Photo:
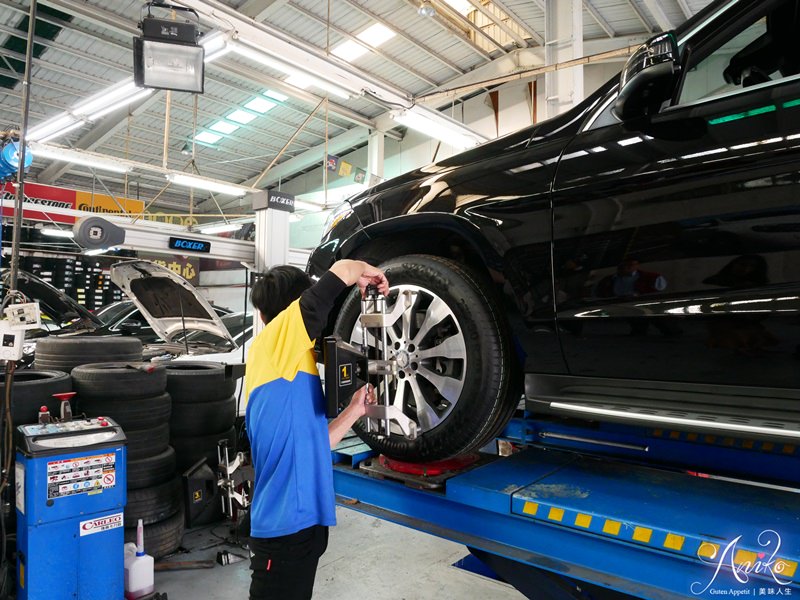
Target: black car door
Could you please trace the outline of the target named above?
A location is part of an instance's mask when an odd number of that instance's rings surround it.
[[[579,376],[703,384],[800,388],[800,114],[800,26],[796,1],[780,3],[746,3],[682,41],[684,67],[671,104],[646,124],[620,123],[608,118],[610,102],[591,119],[564,152],[554,183],[554,267],[560,340],[570,373]]]

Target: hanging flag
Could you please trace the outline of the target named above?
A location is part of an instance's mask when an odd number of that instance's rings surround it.
[[[355,171],[354,178],[354,182],[357,183],[362,184],[365,182],[366,176],[366,172],[365,170],[360,168],[356,168]]]
[[[351,164],[343,160],[341,160],[339,164],[339,168],[338,172],[339,176],[348,176],[351,174],[352,166]]]
[[[336,172],[339,161],[339,157],[331,155],[327,155],[327,170]]]
[[[369,179],[369,185],[370,187],[374,186],[378,184],[383,180],[380,176],[374,174],[370,174]]]

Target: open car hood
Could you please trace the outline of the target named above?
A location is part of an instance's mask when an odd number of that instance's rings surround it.
[[[182,337],[184,332],[201,331],[209,332],[229,341],[233,347],[237,347],[220,318],[209,304],[192,285],[175,273],[150,261],[135,260],[113,264],[111,268],[111,279],[135,304],[156,333],[165,341],[170,342]]]
[[[23,293],[28,299],[39,303],[41,313],[52,321],[53,325],[59,329],[63,328],[91,330],[99,329],[103,327],[102,321],[66,294],[33,274],[20,270],[17,277],[17,290]],[[9,289],[11,274],[10,269],[3,269],[0,278],[4,292]]]

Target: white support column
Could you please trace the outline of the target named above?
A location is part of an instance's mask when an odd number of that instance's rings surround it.
[[[581,0],[545,0],[545,60],[548,65],[583,57],[583,9]],[[583,100],[584,95],[583,80],[584,82],[583,65],[545,74],[545,88],[547,112],[546,116],[550,118],[562,113]]]
[[[374,130],[370,132],[368,139],[368,163],[367,168],[368,174],[372,174],[384,178],[384,163],[385,141],[385,135],[383,131]]]
[[[268,191],[252,195],[255,218],[255,273],[259,274],[274,266],[289,264],[289,212],[267,208]],[[254,334],[258,334],[263,326],[258,315],[254,315]]]

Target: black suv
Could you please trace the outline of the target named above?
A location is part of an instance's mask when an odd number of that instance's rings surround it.
[[[396,322],[390,333],[391,353],[401,367],[390,388],[392,401],[417,423],[421,434],[415,441],[360,432],[374,448],[401,459],[432,460],[474,449],[501,431],[524,392],[528,410],[595,421],[615,421],[784,442],[800,441],[800,1],[727,0],[713,3],[677,30],[657,36],[632,55],[621,74],[565,114],[371,188],[342,206],[309,263],[309,273],[317,276],[339,258],[356,257],[384,265],[393,291],[388,303]],[[358,298],[348,294],[334,327],[344,339],[360,342]]]

